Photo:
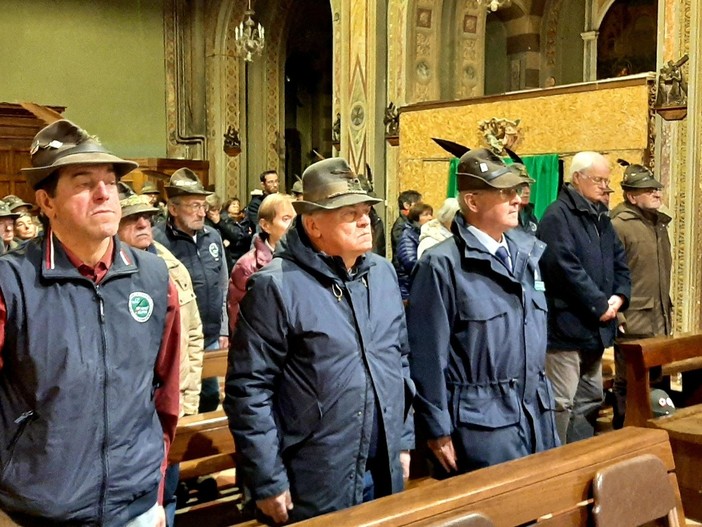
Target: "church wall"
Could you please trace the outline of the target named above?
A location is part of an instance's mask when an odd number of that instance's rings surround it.
[[[138,0],[71,0],[58,2],[50,0],[3,0],[0,22],[0,101],[14,102],[29,101],[47,105],[66,106],[65,116],[98,136],[110,148],[120,155],[135,157],[163,157],[166,153],[166,130],[164,80],[165,76],[164,61],[163,0],[145,2]]]
[[[415,188],[423,194],[426,202],[438,207],[446,196],[448,169],[448,155],[432,141],[432,137],[447,139],[475,148],[485,146],[478,126],[479,121],[492,118],[519,119],[524,138],[515,149],[521,155],[555,153],[564,155],[566,175],[570,159],[574,153],[585,149],[605,152],[614,166],[619,156],[633,163],[641,161],[648,144],[648,88],[645,77],[628,81],[611,81],[539,91],[522,92],[508,96],[487,97],[453,103],[451,107],[436,105],[419,105],[406,107],[401,114],[399,168],[399,189]],[[612,188],[618,189],[622,171],[618,168],[613,171]],[[615,192],[613,204],[622,198]]]

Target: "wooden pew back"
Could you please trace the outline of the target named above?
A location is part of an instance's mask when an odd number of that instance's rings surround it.
[[[420,487],[362,505],[302,522],[301,527],[319,527],[331,525],[335,527],[375,527],[386,526],[439,527],[471,513],[482,513],[498,527],[530,524],[538,521],[540,527],[587,526],[591,520],[592,498],[592,481],[599,470],[614,463],[644,454],[652,454],[663,461],[676,496],[680,522],[684,526],[684,520],[671,449],[666,432],[658,430],[629,427],[587,440],[445,480],[426,483]]]

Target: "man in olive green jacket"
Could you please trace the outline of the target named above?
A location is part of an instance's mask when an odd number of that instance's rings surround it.
[[[671,217],[660,210],[662,185],[645,166],[633,164],[626,167],[621,185],[625,201],[611,211],[612,224],[624,247],[631,274],[632,288],[629,306],[618,318],[618,340],[671,335],[671,315],[672,303],[669,295],[672,260],[668,228]],[[615,377],[613,389],[616,401],[614,412],[613,427],[618,428],[623,426],[626,396],[626,364],[619,347],[615,345]]]

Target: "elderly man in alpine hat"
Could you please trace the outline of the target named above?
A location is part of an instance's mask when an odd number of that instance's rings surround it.
[[[670,298],[670,286],[672,263],[671,245],[668,233],[668,226],[672,218],[661,210],[663,185],[656,179],[650,169],[638,164],[627,164],[621,184],[625,201],[615,207],[610,214],[612,225],[623,245],[631,275],[631,300],[626,310],[618,314],[619,340],[671,335],[672,331],[672,302]],[[615,376],[613,390],[615,397],[613,427],[620,428],[624,424],[627,382],[625,359],[619,347],[615,342]]]
[[[457,171],[459,211],[452,225],[452,236],[427,251],[417,263],[408,306],[408,319],[411,373],[417,387],[415,410],[418,436],[425,440],[438,463],[436,476],[445,476],[478,469],[558,446],[550,385],[545,374],[546,332],[546,301],[538,262],[545,245],[532,236],[516,228],[522,192],[533,180],[486,149],[464,150]]]
[[[403,489],[403,475],[407,475],[413,438],[412,424],[406,420],[413,391],[408,369],[405,318],[396,277],[388,261],[370,252],[373,243],[369,215],[371,205],[380,201],[367,194],[345,160],[333,157],[313,164],[303,172],[303,200],[292,203],[299,215],[277,249],[272,262],[251,276],[230,350],[224,406],[239,452],[238,472],[261,512],[277,523],[300,520],[355,505]]]
[[[228,321],[226,305],[226,293],[229,279],[222,240],[217,230],[205,224],[206,213],[209,207],[205,198],[213,193],[204,188],[197,174],[188,168],[181,168],[173,173],[166,188],[168,199],[168,221],[154,226],[154,239],[163,245],[184,264],[190,274],[195,292],[203,328],[205,352],[228,347]],[[216,377],[202,379],[199,408],[200,413],[216,410],[220,401],[219,385]]]
[[[45,235],[0,258],[0,445],[0,525],[86,525],[148,527],[165,525],[161,500],[163,472],[178,416],[179,307],[177,293],[162,259],[122,244],[116,235],[121,217],[117,186],[118,179],[138,165],[111,154],[95,139],[70,121],[59,120],[39,131],[31,146],[32,168],[22,169],[48,226]]]

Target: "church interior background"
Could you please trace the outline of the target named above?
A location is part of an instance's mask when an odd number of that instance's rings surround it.
[[[322,157],[342,155],[360,175],[372,174],[374,192],[386,202],[379,210],[388,228],[397,214],[397,192],[414,187],[437,209],[447,194],[451,157],[430,140],[436,136],[473,147],[487,146],[479,123],[502,118],[516,123],[514,148],[522,157],[555,155],[566,175],[570,157],[579,150],[603,151],[615,164],[613,186],[616,190],[622,172],[615,159],[649,163],[666,186],[665,202],[674,219],[670,229],[674,250],[673,291],[676,332],[702,328],[700,301],[702,282],[700,219],[700,105],[702,0],[252,0],[253,19],[265,28],[264,51],[246,63],[237,51],[236,33],[248,7],[248,0],[32,0],[0,0],[0,103],[31,102],[63,109],[63,115],[94,133],[116,153],[134,158],[208,161],[207,180],[223,198],[237,196],[245,203],[264,169],[277,169],[288,190],[307,165]],[[656,72],[669,61],[676,61],[686,54],[690,58],[681,68],[688,82],[686,117],[668,122],[655,111]],[[12,163],[0,161],[0,190],[27,192]],[[224,143],[227,131],[236,131],[241,143],[236,153]],[[9,150],[0,136],[0,157]]]

